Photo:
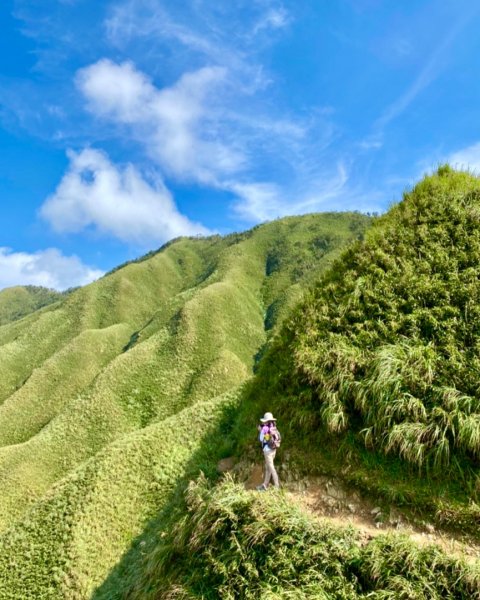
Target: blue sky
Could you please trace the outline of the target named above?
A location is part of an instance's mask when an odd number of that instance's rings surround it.
[[[0,6],[0,288],[21,284],[44,285],[61,289],[89,282],[111,268],[159,246],[172,237],[243,230],[254,224],[286,215],[329,210],[383,211],[423,174],[443,162],[480,171],[480,5],[464,0],[405,1],[357,0],[233,0],[221,3],[215,0],[122,0],[99,2],[91,0],[4,0]]]

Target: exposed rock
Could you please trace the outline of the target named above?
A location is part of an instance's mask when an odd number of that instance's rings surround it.
[[[263,482],[263,470],[262,465],[254,465],[251,471],[249,479],[245,482],[245,489],[250,490],[255,490],[257,486]]]
[[[370,511],[371,515],[375,516],[380,513],[381,513],[381,508],[379,507],[375,507]]]
[[[222,473],[224,473],[233,470],[233,469],[235,465],[234,458],[232,457],[221,459],[217,465],[217,472]]]
[[[347,496],[346,492],[341,488],[329,481],[326,486],[326,490],[328,495],[333,498],[337,500],[344,500],[348,497]]]

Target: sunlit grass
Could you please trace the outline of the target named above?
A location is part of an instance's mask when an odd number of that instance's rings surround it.
[[[184,465],[192,460],[194,475],[203,464],[195,464],[195,443],[215,425],[215,406],[209,401],[233,390],[252,375],[257,357],[309,283],[314,280],[349,241],[360,238],[370,219],[353,213],[317,215],[279,220],[242,234],[201,239],[182,238],[141,260],[121,267],[95,283],[75,291],[57,303],[0,328],[0,531],[4,532],[0,539],[0,598],[87,598],[94,584],[99,584],[152,515],[163,507],[167,493],[181,482]],[[183,428],[177,431],[176,416],[192,427],[192,442],[184,440]],[[216,452],[230,442],[213,440]],[[157,473],[158,482],[152,480],[151,472]]]
[[[212,489],[203,477],[192,483],[187,492],[187,511],[180,517],[159,519],[156,542],[143,557],[139,557],[125,580],[125,588],[117,593],[105,588],[94,600],[121,598],[133,600],[153,600],[159,598],[247,599],[272,598],[319,599],[404,598],[410,600],[478,599],[480,592],[480,572],[477,566],[470,566],[460,559],[450,557],[434,546],[420,548],[406,537],[399,535],[383,535],[363,545],[354,529],[316,520],[303,512],[279,492],[274,496],[247,492],[228,480]]]

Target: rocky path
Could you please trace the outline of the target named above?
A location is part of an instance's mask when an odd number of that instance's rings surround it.
[[[404,534],[420,545],[434,544],[439,546],[446,552],[463,558],[469,562],[480,560],[480,545],[454,535],[438,530],[430,523],[412,523],[402,511],[392,506],[379,506],[364,498],[356,491],[346,487],[341,481],[327,477],[316,477],[294,480],[284,472],[282,487],[289,497],[316,517],[326,519],[340,526],[350,525],[359,530],[361,540],[365,542],[381,534],[392,532]],[[262,464],[234,464],[233,459],[224,459],[218,466],[220,472],[231,471],[236,472],[239,480],[244,481],[246,489],[253,490],[263,482]]]
[[[287,493],[293,500],[318,517],[325,518],[341,526],[351,525],[360,531],[361,539],[366,542],[374,537],[389,532],[405,534],[419,545],[434,544],[440,546],[446,553],[464,557],[469,563],[480,559],[480,545],[464,540],[457,536],[437,530],[431,523],[414,524],[408,520],[404,513],[394,507],[387,508],[374,505],[360,496],[357,492],[348,490],[338,481],[327,478],[316,478],[300,484],[301,489],[296,485],[287,489]]]

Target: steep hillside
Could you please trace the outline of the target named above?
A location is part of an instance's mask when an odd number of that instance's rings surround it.
[[[438,175],[426,178],[370,230],[366,239],[347,251],[295,312],[282,334],[283,343],[289,346],[292,368],[300,386],[307,385],[312,394],[306,405],[316,423],[322,423],[333,433],[361,427],[366,443],[396,453],[420,467],[427,463],[441,467],[449,464],[453,456],[477,460],[480,456],[480,401],[478,395],[480,384],[480,280],[477,273],[480,260],[480,179],[443,168]]]
[[[0,326],[22,318],[27,315],[37,310],[62,299],[64,294],[46,288],[34,286],[16,286],[18,287],[7,288],[0,291]]]
[[[479,405],[480,289],[480,179],[442,166],[438,173],[423,180],[369,230],[364,239],[350,246],[318,281],[286,320],[262,358],[256,375],[239,394],[229,437],[236,442],[237,468],[255,461],[255,426],[259,415],[270,409],[278,417],[284,440],[277,456],[282,482],[288,486],[287,476],[292,468],[306,476],[323,475],[340,479],[358,498],[362,493],[378,503],[378,512],[395,512],[448,539],[448,530],[473,541],[472,548],[478,548],[480,515],[480,409]],[[445,554],[439,547],[420,545],[398,533],[364,537],[357,531],[300,511],[282,491],[249,492],[228,479],[219,485],[202,477],[186,491],[186,502],[157,515],[94,595],[94,600],[258,598],[341,599],[480,600],[480,563]]]
[[[352,245],[321,279],[291,315],[264,361],[245,405],[244,428],[252,411],[270,405],[291,428],[295,439],[306,439],[327,452],[337,444],[343,453],[341,458],[331,452],[332,464],[341,464],[347,456],[359,458],[358,469],[351,467],[351,477],[376,485],[398,500],[413,502],[420,500],[441,519],[478,531],[480,487],[479,469],[480,449],[480,284],[478,266],[480,262],[480,179],[442,166],[438,173],[423,180],[370,229],[364,240]],[[402,489],[396,488],[394,472],[402,479]],[[415,486],[423,481],[421,493]]]
[[[97,585],[101,584],[133,541],[142,531],[146,522],[167,504],[176,505],[175,492],[201,469],[212,475],[207,465],[214,464],[223,450],[214,433],[220,428],[228,435],[228,407],[235,398],[234,393],[206,402],[201,402],[166,420],[124,436],[113,442],[54,486],[23,518],[0,537],[0,598],[23,599],[52,598],[90,598]],[[188,423],[188,436],[179,436],[179,422]]]
[[[141,540],[124,563],[124,586],[121,594],[116,594],[109,580],[94,596],[94,600],[125,598],[130,600],[187,599],[209,600],[243,598],[247,600],[267,599],[330,600],[390,599],[427,600],[478,600],[480,596],[480,570],[431,546],[420,548],[400,534],[381,535],[371,540],[363,540],[355,530],[316,519],[302,511],[280,493],[262,494],[247,492],[228,480],[210,489],[203,477],[191,483],[186,495],[187,508],[173,519],[161,514],[156,524],[156,538],[152,535]]]
[[[243,234],[201,239],[180,239],[140,261],[124,266],[95,283],[73,292],[66,299],[0,329],[0,532],[0,598],[86,598],[103,579],[147,521],[187,475],[193,476],[204,462],[195,458],[195,444],[208,445],[208,435],[223,422],[224,394],[235,390],[250,376],[267,343],[307,285],[333,262],[347,242],[361,238],[370,219],[357,214],[326,214],[279,220]],[[229,451],[222,433],[213,445],[217,454]]]

